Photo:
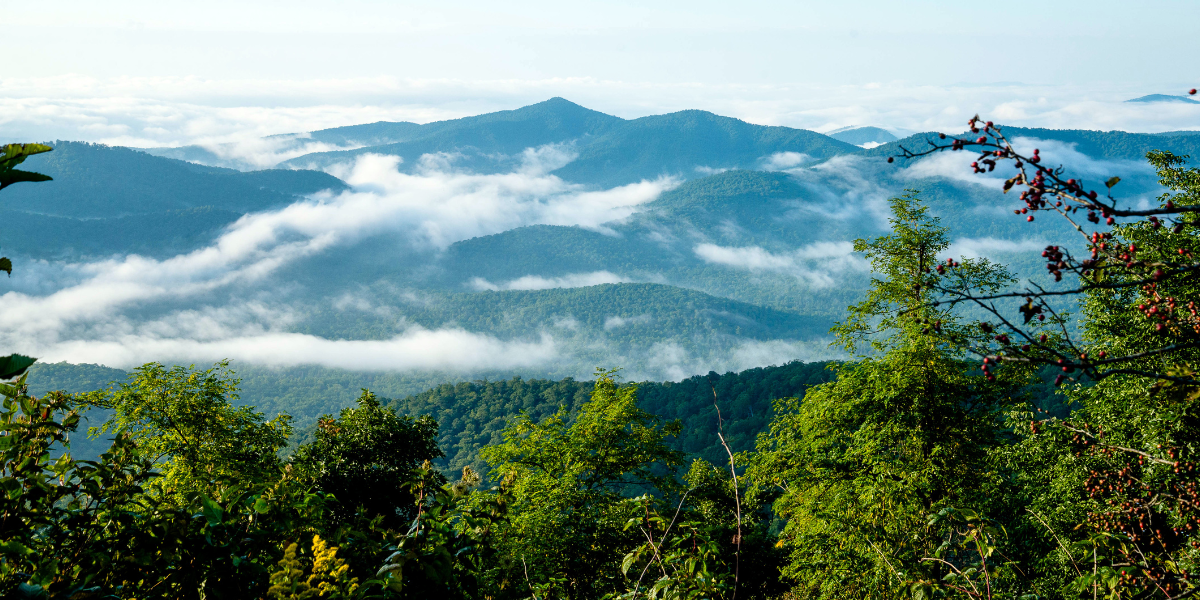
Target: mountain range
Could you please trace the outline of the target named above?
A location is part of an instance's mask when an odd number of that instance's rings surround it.
[[[0,329],[3,345],[55,360],[128,368],[147,360],[203,363],[230,356],[256,378],[271,369],[306,369],[305,381],[371,379],[393,372],[392,394],[415,394],[432,383],[488,376],[587,377],[595,367],[623,366],[631,379],[679,380],[695,374],[841,357],[825,332],[861,294],[871,275],[851,241],[887,231],[887,199],[914,189],[950,228],[956,255],[988,257],[1034,275],[1047,231],[1013,215],[998,176],[970,176],[966,156],[947,154],[888,164],[900,147],[923,148],[936,131],[897,138],[883,128],[863,127],[825,134],[786,127],[762,126],[698,110],[623,120],[557,98],[515,110],[426,124],[382,122],[265,138],[251,150],[235,145],[138,150],[67,141],[54,142],[55,151],[26,160],[25,167],[54,177],[52,182],[14,186],[0,194],[0,213],[7,224],[0,246],[16,265],[4,298],[29,309]],[[1156,149],[1197,156],[1200,139],[1193,131],[1152,134],[1004,127],[1005,135],[1095,182],[1119,174],[1121,196],[1135,202],[1160,193],[1143,155]],[[246,401],[301,413],[307,419],[353,401],[354,384],[341,384],[310,397],[261,384]]]

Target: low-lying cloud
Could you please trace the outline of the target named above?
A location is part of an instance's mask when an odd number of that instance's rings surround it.
[[[1096,159],[1079,152],[1076,144],[1026,137],[1019,137],[1012,140],[1014,148],[1022,154],[1032,154],[1034,149],[1039,150],[1043,165],[1063,166],[1070,177],[1084,177],[1102,190],[1099,183],[1117,174],[1124,179],[1139,176],[1152,176],[1154,171],[1145,161]],[[898,172],[900,177],[910,180],[937,177],[998,190],[1002,189],[1005,180],[1017,174],[1012,162],[1000,161],[995,171],[976,174],[969,164],[978,160],[978,153],[964,152],[941,152],[912,162]]]
[[[624,327],[628,325],[648,324],[652,319],[647,313],[630,317],[612,316],[606,318],[603,326],[606,331]]]
[[[22,79],[4,78],[0,94],[0,124],[11,141],[69,139],[139,147],[235,144],[250,148],[254,138],[387,120],[424,123],[514,108],[558,96],[626,118],[699,108],[754,123],[828,131],[849,125],[864,124],[915,131],[957,131],[975,113],[997,122],[1030,127],[1151,132],[1200,129],[1200,105],[1177,103],[1126,103],[1122,100],[1165,90],[1140,87],[1135,83],[1071,85],[918,85],[899,82],[834,85],[801,82],[748,86],[714,83],[625,81],[585,77],[515,80],[409,79],[394,77],[299,79],[209,79],[193,77],[88,77],[72,75]]]
[[[788,253],[773,253],[758,246],[729,247],[706,243],[696,245],[693,250],[697,257],[707,262],[755,272],[771,272],[788,274],[804,280],[814,287],[831,287],[837,283],[836,276],[848,273],[867,271],[868,262],[855,254],[852,242],[821,242],[808,245]]]
[[[281,364],[343,364],[342,356],[379,357],[347,362],[380,365],[372,368],[460,368],[477,358],[514,351],[536,362],[548,357],[552,342],[503,342],[461,331],[411,331],[389,341],[336,341],[287,333],[286,309],[265,308],[255,314],[245,299],[272,292],[282,284],[269,279],[281,269],[338,247],[344,247],[378,234],[400,237],[419,249],[437,250],[457,241],[537,223],[601,228],[602,223],[625,217],[672,185],[673,180],[646,181],[607,190],[585,190],[546,173],[572,158],[569,148],[555,147],[528,150],[516,172],[489,175],[435,170],[436,159],[415,175],[398,172],[399,157],[363,155],[340,173],[354,188],[339,195],[325,192],[278,210],[249,214],[228,227],[211,245],[163,260],[133,255],[88,263],[44,265],[17,274],[18,290],[0,295],[0,342],[5,347],[53,359],[121,364],[143,360],[207,360],[218,355],[256,363]],[[502,284],[505,289],[541,289],[621,282],[623,277],[603,271],[548,278],[531,275]],[[454,349],[421,357],[412,349],[425,342],[446,344]],[[515,363],[496,358],[483,362],[496,368]],[[146,321],[145,310],[167,317]],[[230,303],[243,307],[231,314]],[[453,354],[463,357],[458,363],[448,357]]]
[[[785,151],[787,152],[778,152],[771,155],[760,160],[760,166],[763,170],[776,171],[791,169],[802,165],[810,161],[811,157],[806,154],[797,152]]]
[[[528,275],[502,283],[492,283],[483,278],[477,277],[468,282],[471,288],[480,291],[489,290],[493,291],[508,290],[542,290],[546,289],[587,287],[604,284],[615,283],[626,283],[632,281],[608,271],[597,271],[593,272],[568,274],[560,277],[545,277],[534,275]]]
[[[826,338],[809,340],[744,340],[713,353],[704,353],[692,351],[675,342],[660,342],[652,345],[645,363],[648,373],[632,373],[632,377],[646,376],[676,381],[711,371],[724,372],[739,372],[747,369],[771,365],[781,365],[797,360],[807,362],[845,358],[844,352],[829,347],[830,340]]]
[[[274,332],[209,340],[130,335],[98,340],[68,340],[32,350],[49,362],[96,363],[121,368],[127,368],[153,361],[170,362],[214,362],[226,358],[247,363],[277,367],[311,365],[362,371],[437,370],[459,372],[487,369],[503,369],[543,367],[558,359],[557,345],[549,335],[535,341],[507,341],[459,329],[430,330],[414,328],[402,334],[386,340],[351,340],[329,339],[298,333]]]
[[[958,238],[953,241],[947,252],[950,256],[972,258],[1009,258],[1014,254],[1038,251],[1044,248],[1046,244],[1045,240],[1035,239],[1007,240],[990,237],[980,238]]]

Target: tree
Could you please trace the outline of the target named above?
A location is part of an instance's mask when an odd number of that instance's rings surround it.
[[[286,475],[270,479],[215,480],[199,486],[204,492],[177,493],[164,485],[148,455],[142,452],[129,432],[119,432],[110,448],[94,461],[77,461],[60,452],[79,423],[75,400],[58,392],[39,398],[28,396],[23,376],[15,385],[0,386],[0,490],[0,595],[7,598],[158,598],[261,597],[267,592],[269,571],[283,554],[283,541],[303,534],[322,518],[322,501],[297,479]]]
[[[983,377],[969,374],[971,365],[939,337],[977,338],[980,334],[958,324],[952,311],[929,305],[926,292],[939,277],[939,254],[949,247],[946,231],[912,193],[892,200],[892,233],[873,240],[856,240],[855,250],[866,254],[876,275],[864,301],[848,308],[848,319],[834,327],[836,341],[850,352],[859,352],[858,361],[837,365],[837,380],[810,388],[802,400],[780,399],[769,431],[760,437],[757,454],[749,472],[755,496],[775,499],[774,510],[787,521],[779,542],[791,552],[784,573],[797,584],[796,593],[828,598],[892,598],[908,589],[924,589],[959,566],[953,560],[942,563],[934,557],[950,533],[929,523],[940,511],[954,507],[987,513],[1002,480],[989,466],[989,450],[1006,442],[1002,412],[1014,401],[1013,388],[1028,375],[1012,369],[1000,372],[985,367]],[[964,260],[959,270],[977,286],[992,290],[1010,281],[1008,273],[984,260]]]
[[[503,482],[512,495],[508,522],[498,533],[497,547],[512,562],[499,565],[494,579],[512,595],[514,586],[533,590],[536,595],[549,594],[572,599],[596,598],[623,588],[618,558],[641,542],[623,528],[636,509],[624,500],[624,494],[633,490],[652,490],[668,494],[677,491],[673,476],[682,454],[667,447],[666,438],[679,434],[679,423],[665,423],[637,406],[636,386],[617,386],[613,371],[599,371],[592,396],[569,427],[563,411],[537,424],[523,415],[504,432],[504,443],[484,449],[483,456],[492,466],[492,477]]]
[[[113,412],[108,420],[90,432],[94,437],[110,431],[129,436],[145,455],[156,464],[164,477],[156,484],[163,493],[173,494],[181,500],[189,493],[202,492],[212,495],[211,487],[218,481],[267,481],[279,478],[282,463],[276,453],[285,446],[291,430],[289,415],[281,415],[269,421],[248,406],[236,407],[238,381],[224,361],[203,371],[190,367],[176,366],[169,369],[158,363],[150,363],[138,368],[116,388],[83,395],[82,403]]]
[[[327,414],[318,420],[315,440],[300,447],[291,460],[294,465],[314,479],[317,489],[336,498],[337,502],[331,514],[332,526],[348,522],[361,512],[368,518],[381,517],[385,528],[397,529],[408,524],[417,513],[417,500],[409,490],[409,480],[421,464],[443,456],[437,445],[437,423],[428,417],[414,418],[397,416],[394,410],[382,406],[374,394],[364,389],[355,407],[343,409],[336,420]]]
[[[1068,174],[1063,167],[1044,166],[1038,149],[1027,155],[1016,150],[997,125],[973,117],[970,137],[930,140],[930,149],[917,152],[902,148],[902,157],[913,158],[941,151],[977,150],[976,174],[1010,166],[1016,171],[1004,184],[1005,191],[1022,189],[1015,212],[1033,224],[1038,213],[1066,219],[1077,235],[1076,242],[1057,240],[1042,252],[1052,283],[1031,280],[1021,289],[993,292],[952,277],[936,287],[936,303],[976,305],[989,315],[980,325],[996,333],[991,339],[961,344],[988,363],[1052,365],[1061,370],[1055,384],[1071,384],[1066,394],[1082,407],[1067,419],[1027,416],[1021,458],[1030,459],[1026,481],[1042,512],[1056,514],[1043,524],[1056,539],[1064,568],[1074,573],[1074,592],[1111,597],[1185,597],[1200,589],[1194,580],[1200,542],[1200,494],[1192,452],[1200,442],[1196,410],[1200,395],[1200,321],[1197,317],[1200,263],[1195,255],[1200,229],[1200,170],[1185,167],[1186,158],[1153,151],[1147,155],[1167,192],[1149,207],[1131,205],[1112,195],[1121,178],[1110,176],[1102,190]],[[1078,328],[1067,313],[1073,302],[1081,306],[1083,318]],[[1064,493],[1048,493],[1051,486],[1071,488]]]

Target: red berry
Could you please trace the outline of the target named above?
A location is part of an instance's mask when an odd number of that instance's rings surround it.
[[[1188,91],[1189,95],[1195,95],[1197,92],[1198,91],[1194,88]]]
[[[1032,215],[1030,215],[1027,217],[1027,221],[1030,222],[1034,221],[1034,216]]]
[[[892,163],[894,162],[894,158],[892,157],[888,157],[887,161],[888,163]]]

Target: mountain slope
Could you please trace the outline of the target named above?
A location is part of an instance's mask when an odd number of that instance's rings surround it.
[[[1200,137],[1190,132],[1170,132],[1158,134],[1130,133],[1119,131],[1062,130],[1005,126],[1001,130],[1010,139],[1025,137],[1047,140],[1052,140],[1074,145],[1075,149],[1093,159],[1116,159],[1143,162],[1148,151],[1155,150],[1171,151],[1176,154],[1200,157]],[[938,132],[921,133],[865,151],[865,156],[886,156],[898,154],[900,144],[914,151],[928,149],[927,140],[937,141]]]
[[[864,127],[857,127],[845,128],[830,132],[826,134],[831,138],[858,146],[863,147],[869,144],[877,145],[887,143],[899,139],[890,132],[878,127],[866,126]]]
[[[36,258],[73,260],[131,253],[164,258],[188,252],[209,243],[221,229],[247,213],[288,206],[302,196],[325,190],[338,192],[350,189],[343,181],[323,172],[299,170],[274,170],[247,172],[204,166],[155,156],[125,148],[73,142],[56,142],[54,151],[32,157],[24,163],[25,168],[53,176],[54,181],[13,186],[0,195],[0,214],[9,228],[0,241],[6,251]]]
[[[421,155],[442,152],[465,152],[477,161],[476,167],[486,166],[490,154],[518,154],[527,148],[573,140],[584,136],[599,134],[622,119],[585,108],[561,98],[552,99],[517,109],[422,125],[408,131],[405,141],[356,149],[309,154],[280,163],[281,168],[319,168],[351,160],[357,156],[368,153],[401,156],[406,164],[414,164]],[[501,160],[498,168],[512,164]]]
[[[627,121],[581,146],[579,158],[554,172],[566,180],[610,186],[663,176],[694,177],[709,173],[703,169],[755,168],[777,153],[793,152],[815,158],[824,158],[861,151],[856,147],[811,131],[784,127],[756,125],[698,110],[689,110],[663,115],[655,115]]]
[[[345,189],[345,184],[324,173],[289,171],[246,173],[198,166],[176,160],[153,156],[132,149],[77,142],[54,142],[54,151],[32,157],[22,167],[54,177],[54,181],[31,185],[12,186],[0,198],[0,208],[75,218],[105,218],[208,206],[242,213],[283,206],[292,202],[296,193],[312,193],[324,188]]]
[[[457,153],[458,163],[477,171],[495,171],[514,167],[525,149],[550,144],[567,144],[579,154],[573,161],[553,172],[569,181],[607,187],[663,176],[694,177],[705,173],[696,168],[753,168],[776,153],[794,152],[816,159],[861,151],[856,147],[807,130],[755,125],[736,119],[696,110],[625,120],[587,109],[559,97],[519,109],[423,125],[402,142],[343,151],[312,153],[280,163],[281,168],[321,168],[368,153],[402,156],[402,169],[411,168],[424,153]]]

